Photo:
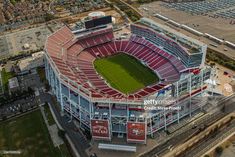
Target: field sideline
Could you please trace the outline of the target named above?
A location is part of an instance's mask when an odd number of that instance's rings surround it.
[[[123,93],[128,94],[132,93],[138,90],[154,83],[158,82],[159,78],[158,77],[152,70],[145,66],[139,61],[133,57],[123,53],[121,53],[116,55],[105,58],[97,59],[94,61],[94,65],[97,72],[102,75],[112,87],[118,90]]]

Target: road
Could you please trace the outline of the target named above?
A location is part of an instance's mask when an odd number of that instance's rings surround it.
[[[175,147],[183,143],[195,135],[199,133],[200,130],[212,124],[225,116],[229,113],[234,112],[235,108],[234,101],[235,103],[235,95],[232,96],[232,97],[227,100],[220,102],[217,109],[214,113],[210,114],[209,114],[201,119],[196,123],[197,128],[188,127],[183,131],[179,134],[172,137],[167,141],[164,143],[157,146],[153,149],[152,150],[141,155],[141,157],[153,157],[156,155],[161,156],[169,152],[171,147],[172,148]],[[223,105],[226,105],[224,112],[221,111],[223,107]]]
[[[193,146],[194,147],[188,150],[183,154],[177,157],[198,157],[202,156],[205,152],[214,146],[225,138],[231,134],[235,131],[235,122],[234,120],[229,124],[232,124],[223,128],[214,134],[210,134],[207,138],[204,139],[200,142]]]

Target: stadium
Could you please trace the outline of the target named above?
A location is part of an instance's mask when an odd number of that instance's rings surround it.
[[[204,66],[206,52],[207,46],[200,42],[144,17],[136,23],[130,25],[131,33],[124,39],[115,38],[113,28],[110,24],[91,27],[81,30],[72,30],[66,26],[63,27],[48,37],[45,45],[46,57],[45,65],[46,77],[57,100],[60,104],[61,110],[79,122],[81,128],[90,131],[93,139],[110,140],[115,136],[126,138],[126,142],[131,142],[146,143],[147,135],[152,135],[157,131],[161,129],[166,129],[171,124],[177,122],[179,123],[181,118],[190,115],[201,107],[201,99],[192,99],[203,94],[207,88],[205,81],[210,78],[211,73],[209,68]],[[146,110],[146,105],[144,102],[151,99],[158,100],[168,100],[172,98],[171,104],[159,104],[165,107],[169,106],[174,107],[180,106],[179,110]]]

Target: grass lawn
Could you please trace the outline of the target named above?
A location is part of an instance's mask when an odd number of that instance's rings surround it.
[[[16,75],[12,72],[6,72],[4,68],[3,68],[1,72],[2,82],[3,85],[1,86],[3,86],[5,91],[8,91],[8,79],[12,78]]]
[[[61,151],[57,148],[54,147],[49,134],[46,126],[40,111],[38,110],[37,110],[22,117],[13,119],[12,120],[0,123],[0,146],[1,150],[20,150],[23,152],[19,155],[15,155],[15,156],[20,157],[59,157],[63,156],[68,157],[68,152],[65,146],[61,145]]]
[[[50,108],[48,104],[46,104],[45,106],[44,104],[45,114],[46,114],[49,125],[51,125],[55,124],[55,121],[52,115]]]
[[[61,145],[60,144],[59,150],[61,153],[62,154],[61,157],[70,157],[71,156],[70,153],[69,153],[65,143]]]
[[[2,89],[4,88],[1,83],[0,81],[0,94],[3,94],[4,90]]]
[[[159,80],[158,77],[152,70],[145,66],[139,61],[133,57],[123,53],[121,53],[116,55],[108,57],[109,58],[96,59],[94,63],[96,69],[98,73],[102,75],[112,87],[126,94],[135,92],[136,91],[144,87],[152,84],[157,82]]]

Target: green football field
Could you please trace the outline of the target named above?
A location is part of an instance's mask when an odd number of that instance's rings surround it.
[[[24,116],[0,123],[0,146],[1,150],[20,150],[22,154],[18,155],[4,155],[4,157],[39,157],[69,157],[69,156],[67,148],[64,144],[59,147],[54,147],[50,136],[40,111],[38,110],[37,110]]]
[[[123,93],[128,94],[132,93],[144,87],[152,84],[157,82],[158,81],[158,77],[152,70],[145,66],[139,61],[133,57],[123,53],[121,53],[116,55],[105,58],[97,59],[95,60],[94,65],[98,73],[104,78],[105,78],[110,85]]]

